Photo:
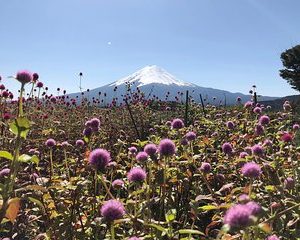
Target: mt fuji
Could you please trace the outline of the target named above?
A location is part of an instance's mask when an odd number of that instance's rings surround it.
[[[83,92],[85,97],[92,101],[100,101],[105,104],[112,102],[114,100],[119,103],[123,102],[124,97],[130,93],[138,91],[143,92],[145,97],[149,99],[153,98],[168,101],[182,101],[185,97],[185,93],[188,89],[190,95],[196,102],[200,102],[200,93],[206,103],[234,105],[236,102],[237,97],[241,97],[243,102],[247,101],[251,99],[251,95],[247,95],[240,93],[234,93],[227,91],[216,89],[203,87],[187,82],[180,80],[159,66],[151,65],[152,66],[147,66],[126,77],[120,79],[110,84],[87,91]],[[259,98],[260,101],[273,100],[277,97],[265,97],[263,96]],[[81,93],[75,93],[68,95],[71,97],[81,96]]]
[[[128,83],[132,84],[132,83],[138,87],[140,87],[151,84],[152,84],[175,85],[185,87],[192,87],[196,85],[190,83],[184,82],[178,79],[169,73],[165,70],[155,65],[151,65],[153,66],[147,66],[136,72],[109,85],[110,86],[119,86],[123,84],[128,84]]]

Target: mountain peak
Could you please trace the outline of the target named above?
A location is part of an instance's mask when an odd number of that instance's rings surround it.
[[[135,85],[136,87],[140,87],[145,85],[154,84],[172,85],[183,86],[194,86],[193,84],[181,81],[172,75],[162,68],[156,65],[149,65],[139,70],[134,73],[111,84],[109,85],[112,86],[117,86],[130,83]]]

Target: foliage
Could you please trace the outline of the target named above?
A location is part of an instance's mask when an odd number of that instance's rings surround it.
[[[291,48],[285,51],[281,54],[281,58],[283,65],[285,69],[280,70],[280,76],[284,79],[291,85],[293,89],[300,91],[300,44],[296,46]]]

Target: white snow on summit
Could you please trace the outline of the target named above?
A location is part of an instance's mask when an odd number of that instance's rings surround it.
[[[194,86],[196,85],[179,80],[165,70],[155,65],[150,65],[152,66],[147,66],[130,75],[127,77],[121,79],[109,85],[110,86],[117,86],[130,83],[135,85],[137,87],[146,86],[144,85],[153,84],[175,85],[180,86]]]

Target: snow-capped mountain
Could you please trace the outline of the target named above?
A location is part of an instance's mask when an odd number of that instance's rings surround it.
[[[127,83],[133,84],[137,87],[140,87],[151,84],[159,84],[170,85],[174,84],[178,86],[186,86],[191,87],[196,86],[190,83],[184,82],[178,79],[169,73],[165,70],[155,65],[150,65],[152,66],[147,66],[136,72],[109,85],[110,86],[119,86],[123,84],[129,84]]]
[[[232,105],[236,103],[237,97],[241,97],[243,102],[250,100],[252,96],[239,93],[233,93],[226,91],[217,89],[201,87],[191,83],[185,82],[176,78],[176,77],[169,73],[165,70],[155,65],[151,66],[147,66],[126,77],[120,79],[110,84],[84,92],[84,96],[91,101],[98,100],[105,104],[112,102],[114,100],[119,103],[123,102],[125,97],[138,90],[144,93],[144,96],[148,99],[152,98],[170,101],[179,101],[184,100],[186,90],[189,90],[189,94],[196,102],[200,102],[200,93],[206,102],[207,103]],[[276,99],[276,97],[262,97],[258,100],[271,100]],[[80,93],[69,94],[71,98],[82,95]]]

